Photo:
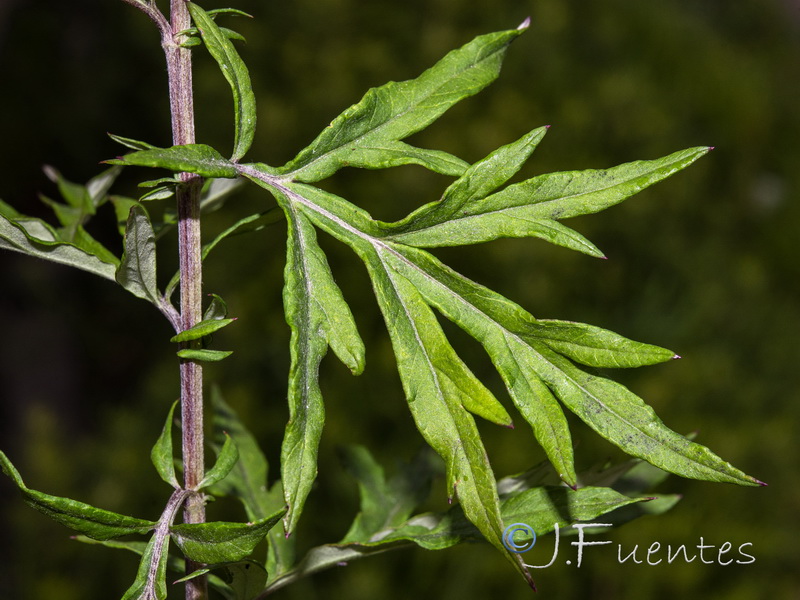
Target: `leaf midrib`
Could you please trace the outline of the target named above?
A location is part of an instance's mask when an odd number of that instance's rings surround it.
[[[682,160],[675,160],[666,165],[656,166],[638,175],[634,178],[603,187],[599,187],[587,192],[577,193],[545,199],[538,202],[532,202],[484,212],[473,213],[464,215],[456,215],[452,218],[416,229],[412,229],[398,234],[397,238],[404,236],[427,231],[451,223],[456,223],[503,213],[511,217],[526,220],[526,219],[509,213],[517,209],[526,209],[534,206],[546,208],[548,204],[564,200],[572,200],[590,195],[603,193],[642,177],[648,177],[653,173],[665,167],[669,167],[685,160],[685,156]],[[523,182],[511,186],[483,198],[483,202],[494,196],[507,193],[511,189],[527,182]],[[558,218],[544,216],[539,218],[558,221]],[[547,174],[540,177],[547,177]],[[602,172],[608,170],[598,170]]]
[[[543,356],[520,336],[508,330],[490,316],[442,283],[392,247],[391,245],[360,230],[299,194],[285,187],[280,179],[261,174],[254,170],[247,169],[248,173],[277,188],[289,197],[340,226],[344,229],[369,243],[375,248],[379,247],[389,252],[415,270],[432,283],[467,306],[469,310],[487,319],[498,327],[502,331],[529,348],[542,362],[562,373],[565,379],[590,399],[594,401],[620,421],[640,433],[660,446],[664,446],[672,452],[684,458],[672,445],[656,439],[650,434],[620,415],[582,385]],[[721,473],[718,469],[692,461],[713,472]]]

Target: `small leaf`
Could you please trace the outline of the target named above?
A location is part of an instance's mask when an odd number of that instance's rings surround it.
[[[239,178],[237,179],[210,179],[205,181],[201,196],[200,204],[201,206],[201,214],[206,214],[214,211],[223,206],[228,197],[244,185],[244,179]]]
[[[228,28],[220,27],[219,30],[221,34],[230,40],[235,40],[247,43],[245,37],[241,34],[233,30]]]
[[[147,213],[141,205],[136,205],[131,206],[124,238],[124,250],[121,262],[116,274],[116,280],[124,288],[136,296],[149,301],[158,307],[161,301],[156,280],[156,254],[155,235]]]
[[[115,277],[116,265],[116,258],[111,255],[104,253],[100,256],[73,243],[63,241],[52,228],[41,220],[27,217],[11,219],[0,213],[0,248],[15,251],[54,262],[78,268],[113,281]]]
[[[117,225],[120,235],[124,237],[128,218],[132,207],[139,204],[137,201],[129,198],[118,196],[111,196],[110,200],[114,208],[117,221]]]
[[[223,299],[217,294],[209,294],[212,298],[211,302],[203,315],[203,320],[217,320],[224,319],[228,313],[227,305]]]
[[[249,520],[254,521],[264,518],[278,510],[283,504],[282,497],[277,504],[272,501],[267,490],[268,465],[266,459],[257,442],[229,405],[224,400],[217,386],[211,388],[211,401],[214,411],[213,424],[217,448],[230,436],[238,449],[239,459],[234,465],[227,477],[215,483],[209,490],[212,494],[233,496],[243,503]]]
[[[151,190],[139,197],[139,202],[145,202],[161,200],[173,197],[175,194],[175,186],[162,186]]]
[[[209,568],[200,568],[179,579],[176,580],[172,583],[175,584],[184,583],[188,581],[207,574],[212,570]]]
[[[236,562],[248,557],[253,551],[258,543],[264,539],[268,531],[279,522],[286,510],[282,509],[268,517],[251,524],[223,522],[212,522],[196,524],[185,524],[173,525],[169,530],[174,541],[188,558],[197,562],[210,564],[228,562]]]
[[[113,140],[130,149],[138,151],[144,150],[157,149],[157,147],[151,144],[141,141],[135,140],[128,138],[108,133],[109,137]]]
[[[226,351],[203,349],[182,349],[177,352],[178,357],[188,360],[203,361],[213,362],[220,361],[231,355],[234,351]]]
[[[450,53],[416,79],[399,83],[391,82],[381,87],[370,89],[359,103],[352,106],[339,116],[307,147],[281,169],[280,174],[289,174],[294,181],[313,182],[326,178],[342,167],[351,165],[369,168],[381,168],[403,164],[422,164],[427,167],[450,174],[460,174],[467,166],[453,157],[440,152],[408,148],[398,143],[402,139],[426,127],[457,102],[480,91],[497,77],[507,46],[521,33],[519,29],[480,36],[461,48]]]
[[[211,486],[224,479],[231,471],[236,464],[239,458],[237,446],[230,436],[226,435],[224,443],[214,466],[206,472],[204,478],[197,487],[196,490]]]
[[[211,17],[195,3],[187,2],[187,6],[209,52],[218,63],[223,74],[230,85],[233,95],[235,118],[235,140],[231,160],[235,162],[241,159],[250,147],[253,141],[256,123],[256,105],[248,70],[227,35],[216,25]]]
[[[420,453],[412,463],[401,470],[398,474],[387,481],[382,468],[375,461],[367,449],[361,446],[354,445],[343,448],[343,460],[345,467],[358,481],[360,497],[360,509],[349,530],[340,543],[368,541],[385,531],[399,526],[410,517],[413,510],[424,501],[430,490],[432,475],[432,469],[429,459],[430,453]]]
[[[5,454],[0,451],[0,466],[5,474],[12,479],[23,495],[25,502],[58,522],[70,528],[78,531],[94,539],[105,540],[133,533],[147,533],[156,527],[156,523],[108,511],[71,499],[49,495],[27,488],[19,474]]]
[[[117,166],[107,169],[87,182],[86,187],[93,205],[98,207],[105,202],[108,198],[107,194],[111,187],[123,170]]]
[[[168,413],[167,419],[160,435],[156,443],[151,450],[151,460],[160,476],[165,482],[177,489],[181,487],[177,479],[174,466],[174,461],[172,441],[172,431],[174,411],[179,401],[175,401],[172,405]]]
[[[186,48],[190,48],[198,46],[202,44],[201,38],[189,35],[184,35],[184,36],[180,43],[180,46]]]
[[[250,215],[238,221],[233,225],[221,233],[211,242],[203,246],[202,251],[202,259],[205,260],[210,252],[222,241],[227,238],[236,235],[252,232],[259,231],[270,225],[277,223],[282,219],[283,214],[279,209],[275,209],[261,213]]]
[[[217,444],[221,443],[228,433],[239,449],[239,459],[227,477],[210,487],[208,491],[216,495],[226,495],[234,497],[243,503],[249,520],[253,521],[262,519],[285,506],[283,492],[279,481],[271,488],[267,487],[268,464],[255,439],[231,408],[225,402],[216,386],[211,389],[211,402],[214,408],[213,425]],[[268,550],[267,567],[270,577],[277,577],[286,572],[294,563],[294,537],[286,538],[281,528],[273,528],[268,534],[269,546]]]
[[[230,318],[226,319],[218,319],[204,320],[198,323],[189,329],[185,330],[170,338],[170,342],[176,343],[202,339],[207,336],[225,327],[236,320],[235,318]]]
[[[216,19],[216,17],[222,14],[226,15],[247,17],[248,18],[253,18],[252,15],[241,10],[232,8],[222,8],[218,9],[212,9],[205,12],[210,17]]]
[[[170,148],[154,148],[134,152],[118,158],[105,161],[106,163],[116,165],[126,165],[161,168],[177,172],[188,172],[211,178],[234,178],[238,175],[234,164],[224,158],[210,146],[199,144],[177,145]]]
[[[152,188],[161,186],[165,184],[167,185],[174,186],[181,184],[181,180],[176,177],[166,177],[153,180],[142,181],[138,185],[138,187]]]
[[[76,209],[80,214],[91,215],[95,214],[95,206],[85,186],[80,185],[69,181],[64,178],[61,173],[51,166],[45,165],[44,171],[48,178],[58,186],[59,192],[69,207]]]
[[[267,581],[267,573],[263,566],[253,561],[243,561],[225,566],[231,579],[230,585],[235,595],[235,600],[253,600],[263,592]]]

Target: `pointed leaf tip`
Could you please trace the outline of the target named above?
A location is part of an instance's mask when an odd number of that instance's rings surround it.
[[[526,17],[526,18],[517,28],[517,30],[526,30],[530,25],[531,20],[530,17]]]

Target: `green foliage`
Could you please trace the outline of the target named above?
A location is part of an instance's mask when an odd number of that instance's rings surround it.
[[[548,128],[537,128],[471,165],[450,153],[411,146],[403,140],[431,124],[459,101],[480,91],[497,78],[508,47],[529,25],[481,36],[451,52],[417,78],[371,89],[282,167],[240,162],[255,139],[256,106],[248,71],[231,41],[242,37],[217,25],[212,12],[188,3],[194,24],[183,46],[195,46],[197,32],[231,87],[234,107],[234,145],[231,159],[204,143],[163,148],[113,135],[134,152],[106,162],[115,166],[81,187],[48,170],[66,202],[46,200],[61,225],[59,230],[0,204],[0,246],[80,268],[111,280],[157,307],[174,326],[178,357],[185,361],[220,361],[232,352],[206,348],[212,334],[233,322],[221,297],[214,295],[202,321],[183,330],[169,300],[181,277],[174,276],[162,294],[158,287],[156,249],[159,235],[174,224],[166,210],[163,223],[154,222],[139,201],[111,197],[118,221],[127,214],[119,260],[82,228],[104,202],[121,166],[164,168],[175,175],[140,184],[151,189],[140,200],[171,198],[186,172],[208,179],[246,179],[269,191],[278,207],[242,218],[203,247],[201,259],[231,235],[257,232],[285,217],[288,230],[283,297],[286,320],[291,330],[288,391],[289,417],[281,447],[281,479],[268,488],[266,459],[255,440],[218,392],[213,392],[216,462],[199,485],[183,489],[175,472],[172,442],[174,403],[150,457],[160,477],[175,489],[157,523],[30,490],[2,452],[2,466],[29,504],[90,538],[140,554],[140,568],[124,599],[166,599],[166,570],[183,568],[186,562],[169,552],[171,540],[185,559],[206,565],[181,582],[224,568],[230,581],[210,580],[225,597],[248,600],[335,564],[402,547],[442,549],[467,541],[489,541],[534,585],[520,557],[506,548],[502,537],[507,522],[526,522],[539,533],[605,515],[619,523],[648,512],[643,494],[663,470],[686,477],[747,485],[761,484],[709,450],[669,429],[643,400],[618,383],[583,368],[636,367],[677,359],[673,352],[582,323],[537,319],[516,303],[454,271],[423,248],[477,244],[505,237],[533,237],[596,257],[604,257],[596,245],[560,221],[606,209],[685,168],[709,151],[707,147],[690,148],[653,160],[631,162],[608,169],[550,173],[507,185],[541,142]],[[423,438],[444,462],[449,511],[414,514],[427,496],[433,473],[425,455],[389,479],[363,446],[344,450],[344,464],[358,481],[361,509],[341,541],[313,548],[297,561],[293,537],[315,480],[325,412],[318,371],[329,346],[355,376],[365,369],[365,349],[352,313],[316,236],[319,229],[348,246],[364,263],[389,334],[408,407]],[[512,428],[512,417],[451,346],[436,312],[480,342],[550,463],[498,481],[473,415]],[[456,179],[440,197],[395,222],[381,222],[348,200],[313,185],[345,167],[379,169],[412,164]],[[571,436],[564,406],[602,436],[642,462],[581,473],[576,468]],[[173,523],[179,508],[202,491],[240,499],[251,522]],[[208,210],[222,204],[231,188],[212,190],[211,183],[200,206]],[[246,560],[267,539],[265,566]],[[653,514],[669,509],[678,498],[665,496],[648,511]],[[131,533],[151,535],[147,543],[114,540]],[[144,12],[158,9],[143,1]]]

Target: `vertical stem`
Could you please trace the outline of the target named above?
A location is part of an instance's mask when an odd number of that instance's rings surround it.
[[[184,182],[177,190],[180,284],[180,318],[182,330],[189,329],[202,319],[202,277],[199,199],[202,179],[188,173],[182,173],[179,178]],[[163,41],[167,59],[173,138],[174,146],[195,143],[191,51],[179,46],[182,36],[178,34],[192,25],[184,0],[171,0],[170,13],[171,36]],[[181,360],[180,366],[183,464],[184,468],[184,487],[189,490],[195,489],[204,476],[203,393],[202,365],[190,360]],[[202,494],[193,493],[188,496],[184,508],[184,522],[189,523],[201,523],[205,521],[205,508]],[[207,580],[204,575],[186,582],[186,600],[205,600],[207,596]],[[199,566],[187,560],[187,573],[195,570]],[[199,341],[187,343],[187,347],[197,346]]]

